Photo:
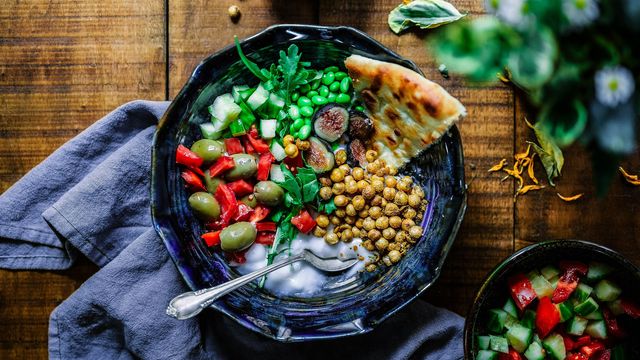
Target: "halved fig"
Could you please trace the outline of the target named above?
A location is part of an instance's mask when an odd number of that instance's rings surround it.
[[[330,104],[323,107],[316,112],[314,118],[314,129],[317,136],[329,142],[333,142],[340,138],[347,130],[349,123],[349,113],[347,109],[341,106],[334,104]]]
[[[352,110],[349,114],[349,136],[353,139],[358,139],[365,140],[370,138],[373,133],[374,128],[373,123],[369,117],[365,113],[356,110]]]
[[[334,168],[335,162],[334,153],[327,147],[323,141],[315,137],[310,137],[308,140],[310,144],[310,148],[303,153],[304,157],[307,164],[318,174],[326,172]]]
[[[354,139],[349,143],[347,151],[348,161],[352,164],[356,164],[364,168],[367,164],[365,153],[366,155],[366,149],[363,142],[358,139]]]

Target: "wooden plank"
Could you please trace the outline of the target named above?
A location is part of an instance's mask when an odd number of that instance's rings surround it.
[[[319,21],[323,25],[347,25],[361,29],[397,53],[416,62],[427,76],[443,86],[466,105],[469,115],[460,126],[464,146],[467,181],[469,188],[468,211],[457,239],[445,264],[442,275],[434,287],[424,297],[433,303],[455,311],[460,314],[465,314],[481,281],[490,269],[513,250],[513,217],[512,187],[506,186],[485,171],[502,157],[513,152],[513,94],[505,85],[498,85],[488,88],[469,87],[457,78],[444,79],[437,70],[438,66],[430,55],[423,39],[428,32],[410,32],[400,36],[394,34],[387,28],[387,14],[401,2],[397,0],[381,0],[376,2],[330,1],[320,1]],[[473,13],[482,13],[482,2],[464,0],[453,2],[459,10]]]
[[[165,92],[164,25],[164,2],[160,0],[144,0],[115,2],[91,1],[55,1],[35,0],[27,2],[5,2],[0,9],[0,191],[3,191],[67,140],[122,103],[139,98],[162,100]],[[82,260],[70,270],[62,272],[34,272],[0,271],[0,300],[0,358],[34,359],[47,357],[47,340],[49,313],[97,269],[86,260]]]

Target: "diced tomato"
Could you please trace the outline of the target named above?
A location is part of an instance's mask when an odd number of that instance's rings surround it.
[[[230,155],[238,153],[242,153],[245,151],[244,150],[240,141],[240,139],[231,137],[233,138],[230,138],[224,139],[225,146],[226,152]]]
[[[187,185],[187,186],[196,191],[206,191],[206,189],[201,178],[192,171],[187,169],[186,169],[182,171],[181,176]]]
[[[245,195],[249,194],[253,192],[253,185],[248,182],[244,180],[239,180],[225,184],[229,187],[229,189],[235,193],[237,197],[241,197]]]
[[[258,181],[263,181],[268,180],[271,167],[271,164],[275,161],[275,157],[269,152],[261,154],[259,159],[257,169],[257,175],[256,177]]]
[[[245,256],[246,250],[242,251],[236,252],[226,252],[227,259],[236,263],[241,264],[245,264],[246,260]]]
[[[519,353],[512,348],[509,348],[509,352],[507,353],[500,353],[499,356],[499,360],[522,360],[522,358]]]
[[[605,321],[607,328],[607,334],[615,338],[622,338],[626,337],[626,333],[619,325],[616,319],[608,308],[604,307],[602,310]]]
[[[297,157],[294,158],[286,157],[283,161],[287,166],[290,171],[294,174],[297,174],[297,169],[300,167],[304,167],[304,161],[303,161],[301,153],[299,153]]]
[[[578,273],[583,276],[587,275],[588,269],[588,265],[578,261],[572,261],[562,260],[564,261],[559,261],[559,268],[565,272],[574,272]]]
[[[577,339],[574,343],[574,348],[580,348],[591,343],[591,338],[588,334]]]
[[[215,177],[226,171],[235,167],[235,163],[232,157],[228,156],[222,156],[217,159],[215,163],[209,168],[209,174],[211,178]]]
[[[303,233],[307,233],[311,231],[316,225],[316,221],[312,218],[308,211],[302,209],[299,214],[291,219],[291,223],[298,228],[299,231]]]
[[[610,360],[611,358],[611,351],[610,349],[606,349],[601,351],[595,355],[594,360]]]
[[[254,208],[254,212],[249,221],[253,223],[255,223],[259,222],[263,220],[267,217],[270,212],[270,209],[266,207],[259,205],[258,205]]]
[[[236,213],[233,219],[233,220],[237,222],[242,221],[248,221],[253,214],[254,210],[247,205],[241,202],[237,203],[237,208]]]
[[[224,184],[219,184],[214,196],[220,205],[221,209],[221,220],[226,223],[233,219],[235,215],[238,208],[238,204],[234,193]]]
[[[566,301],[576,288],[578,284],[578,277],[576,272],[571,270],[567,270],[559,279],[557,285],[552,297],[552,301],[555,303],[560,303]]]
[[[588,345],[586,345],[580,348],[580,352],[589,358],[593,355],[600,351],[605,349],[605,347],[603,343],[599,341],[595,340]]]
[[[573,350],[575,347],[575,343],[571,338],[571,337],[565,334],[562,334],[563,339],[565,347],[566,350],[569,351]]]
[[[181,144],[177,146],[176,157],[176,163],[190,167],[199,167],[203,164],[203,159],[186,147]]]
[[[260,139],[257,129],[253,124],[251,129],[247,135],[244,135],[254,149],[258,153],[262,154],[270,152],[269,146],[264,140]]]
[[[271,246],[273,243],[275,239],[275,235],[277,235],[273,232],[258,232],[255,242],[259,244]]]
[[[508,283],[510,290],[511,295],[515,302],[517,306],[521,311],[525,309],[536,298],[536,294],[534,290],[530,281],[526,275],[520,273],[515,275],[508,279]]]
[[[260,232],[261,231],[266,231],[275,232],[277,227],[275,222],[260,222],[255,224],[256,230]]]
[[[204,239],[206,244],[210,247],[215,246],[220,244],[220,231],[212,231],[214,232],[209,232],[202,235],[201,236],[202,239]]]
[[[545,338],[553,329],[560,321],[560,315],[559,311],[556,307],[551,301],[550,297],[544,297],[540,299],[537,309],[535,322],[537,331],[540,338]]]
[[[584,354],[580,353],[571,353],[573,354],[568,354],[566,360],[588,360],[588,359]]]
[[[636,319],[640,318],[640,307],[634,302],[627,298],[621,298],[620,301],[620,305],[625,314],[629,315],[630,316],[635,319]]]

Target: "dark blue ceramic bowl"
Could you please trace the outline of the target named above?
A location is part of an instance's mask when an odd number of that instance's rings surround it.
[[[277,340],[292,341],[340,337],[367,332],[415,298],[435,281],[459,227],[466,205],[462,148],[458,130],[454,127],[442,140],[412,162],[403,171],[415,176],[423,186],[430,202],[424,221],[425,235],[400,263],[389,269],[383,269],[376,273],[363,273],[349,285],[324,292],[313,298],[279,298],[251,283],[211,305],[246,327]],[[195,69],[192,76],[172,103],[161,120],[154,139],[151,194],[153,222],[177,267],[190,287],[195,290],[220,284],[238,276],[220,255],[205,246],[199,237],[203,230],[187,206],[187,196],[175,160],[175,149],[180,142],[188,145],[200,137],[198,124],[209,121],[207,107],[217,95],[228,92],[234,84],[254,84],[258,81],[244,68],[235,49],[230,46],[207,58]],[[420,72],[415,64],[403,59],[360,31],[346,27],[325,27],[301,25],[280,25],[271,27],[241,43],[244,52],[262,67],[275,61],[279,51],[294,43],[299,46],[304,60],[319,68],[342,63],[349,54],[358,54],[399,64]]]

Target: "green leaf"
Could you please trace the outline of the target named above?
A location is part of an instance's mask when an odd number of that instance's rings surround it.
[[[554,141],[552,137],[547,133],[536,123],[536,126],[531,125],[527,120],[527,125],[534,130],[538,143],[538,144],[529,142],[538,155],[545,169],[550,186],[555,186],[554,179],[560,176],[564,161],[563,153]]]
[[[302,198],[304,203],[308,203],[313,201],[316,197],[319,191],[320,187],[318,181],[314,179],[310,182],[304,183],[302,190]]]
[[[428,29],[433,28],[456,21],[465,16],[458,11],[453,5],[446,1],[442,0],[416,0],[405,4],[401,4],[390,12],[388,18],[388,24],[392,31],[397,34],[413,26],[423,29]]]
[[[523,34],[523,39],[520,46],[511,49],[506,64],[511,74],[512,81],[518,85],[527,89],[531,89],[539,87],[548,81],[553,74],[555,61],[558,53],[556,40],[550,29],[540,25],[530,32]]]
[[[563,102],[555,101],[543,106],[539,116],[539,120],[536,126],[538,126],[551,136],[560,147],[565,147],[571,144],[582,135],[587,125],[588,113],[584,105],[579,100],[575,99],[573,101]]]
[[[248,59],[245,55],[242,50],[237,36],[234,36],[234,41],[239,55],[241,60],[250,71],[257,77],[262,81],[268,81],[269,79],[261,70],[257,64]]]
[[[302,199],[301,189],[299,183],[297,182],[295,177],[289,169],[288,170],[283,162],[281,168],[284,174],[285,180],[281,182],[277,182],[277,184],[289,192],[287,193],[292,196],[294,202],[301,203]]]
[[[334,203],[333,199],[332,197],[329,201],[325,202],[321,202],[319,206],[318,211],[323,212],[327,214],[330,214],[334,212],[337,208]]]
[[[290,104],[290,95],[298,85],[305,83],[308,74],[306,70],[303,69],[303,66],[300,62],[301,55],[298,51],[298,48],[294,43],[288,47],[287,53],[280,51],[280,57],[277,68],[281,72],[283,77],[280,86],[280,90],[284,93],[287,104]]]

